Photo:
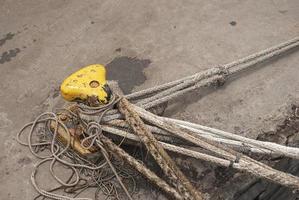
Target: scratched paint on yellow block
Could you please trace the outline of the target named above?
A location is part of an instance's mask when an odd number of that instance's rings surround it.
[[[108,103],[109,94],[107,93],[106,76],[106,71],[104,66],[99,64],[93,64],[95,65],[90,65],[83,68],[74,73],[64,80],[60,87],[61,93],[64,99],[68,101],[73,101],[77,99],[86,100],[88,97],[95,96],[98,98],[99,102],[104,104]]]

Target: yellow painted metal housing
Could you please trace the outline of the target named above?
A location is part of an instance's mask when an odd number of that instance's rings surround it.
[[[106,83],[106,71],[104,66],[99,64],[93,64],[95,65],[90,65],[81,69],[74,73],[64,80],[60,87],[61,93],[64,99],[68,101],[73,101],[79,99],[84,101],[89,97],[93,96],[97,97],[99,102],[103,104],[108,103],[109,99],[109,95],[108,87]]]

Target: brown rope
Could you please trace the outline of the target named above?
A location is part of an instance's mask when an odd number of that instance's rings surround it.
[[[166,152],[161,145],[145,125],[138,115],[134,110],[133,106],[124,98],[121,99],[118,104],[118,108],[121,113],[125,116],[127,122],[138,136],[143,143],[150,152],[161,168],[166,175],[168,176],[171,183],[180,193],[184,199],[202,200],[201,193],[196,190],[189,181],[180,170]]]
[[[108,138],[103,135],[100,138],[100,139],[105,147],[112,153],[116,155],[120,158],[122,159],[133,167],[144,176],[160,188],[165,192],[170,195],[174,198],[178,200],[182,200],[183,199],[181,195],[173,188],[168,185],[165,181],[160,178],[154,173],[147,168],[140,162],[139,162],[134,158],[127,153],[125,151],[115,144]]]

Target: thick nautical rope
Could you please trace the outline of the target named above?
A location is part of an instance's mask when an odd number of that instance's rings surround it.
[[[183,128],[173,123],[168,122],[157,116],[141,108],[134,106],[135,110],[141,118],[148,122],[157,126],[169,132],[190,142],[203,148],[210,151],[223,158],[230,160],[239,164],[239,169],[261,177],[265,178],[269,180],[294,189],[299,189],[299,178],[293,175],[283,172],[274,169],[245,155],[239,153],[225,146],[215,142],[209,141],[203,138],[191,131]]]
[[[142,163],[138,161],[127,153],[121,148],[114,143],[108,138],[103,135],[102,135],[100,139],[105,147],[111,152],[117,156],[118,157],[122,159],[150,181],[160,188],[160,189],[174,198],[178,200],[182,200],[183,199],[181,195],[172,187],[162,179],[159,177],[154,173],[143,165]]]
[[[170,183],[178,190],[184,199],[188,199],[201,200],[202,196],[200,192],[196,190],[180,170],[169,156],[150,131],[146,127],[143,122],[135,111],[133,107],[125,98],[121,98],[118,104],[118,108],[120,112],[124,115],[127,122],[146,147],[158,164],[162,170],[166,175],[169,179]]]
[[[201,159],[210,161],[225,166],[229,165],[227,161],[234,161],[231,163],[235,168],[248,172],[257,176],[266,178],[274,182],[293,188],[298,189],[299,185],[298,177],[275,170],[268,166],[226,148],[222,145],[206,142],[206,138],[200,136],[193,131],[195,126],[196,131],[202,132],[202,130],[231,139],[242,141],[242,137],[233,135],[229,133],[196,125],[191,125],[181,121],[173,121],[172,119],[160,118],[144,113],[140,109],[133,107],[136,112],[144,119],[173,134],[180,136],[187,140],[212,151],[222,157],[221,158],[197,152],[189,154]],[[203,72],[198,73],[175,81],[127,95],[126,97],[130,99],[143,99],[143,103],[139,105],[144,108],[150,108],[173,99],[187,92],[203,87],[207,86],[225,78],[226,76],[251,67],[268,59],[281,55],[286,52],[299,46],[299,39],[298,37],[291,40],[236,61],[222,66],[218,72],[216,67],[204,73],[208,73],[212,72],[211,75],[202,76]],[[92,169],[90,170],[100,169],[103,165],[97,166],[66,162],[59,157],[66,152],[70,144],[68,144],[60,152],[54,141],[57,134],[57,126],[55,129],[53,140],[49,142],[32,143],[32,133],[38,123],[44,123],[48,121],[54,121],[58,125],[63,127],[69,135],[67,128],[60,122],[54,113],[46,113],[40,116],[32,123],[27,124],[21,132],[27,127],[32,126],[28,138],[28,143],[22,142],[18,139],[21,144],[28,145],[31,152],[39,158],[44,159],[36,166],[36,170],[32,174],[32,183],[39,193],[50,198],[62,200],[75,198],[68,197],[47,192],[39,188],[35,180],[35,176],[38,166],[44,162],[51,161],[50,171],[56,161],[72,168],[73,169],[77,168]],[[274,152],[291,157],[298,158],[298,149],[283,146],[275,144],[256,141],[249,139],[243,139],[258,150],[269,152]],[[32,148],[45,145],[50,145],[52,154],[48,157],[40,157]],[[109,103],[106,108],[94,108],[84,114],[94,115],[101,114],[108,112],[111,105]],[[160,143],[164,148],[178,152],[186,155],[187,150],[168,144]],[[178,199],[183,197],[172,188],[167,186],[165,181],[160,187],[171,194]],[[116,119],[120,117],[115,110],[109,113],[116,114],[114,118],[108,115],[107,117],[111,119]],[[116,132],[111,131],[111,127],[103,126],[103,130],[116,134]],[[149,180],[155,181],[159,187],[160,180],[156,177]],[[145,171],[143,174],[149,173],[146,168],[141,168],[140,172]],[[129,162],[137,164],[135,159],[131,157]],[[75,183],[65,182],[66,187]],[[98,134],[95,140],[98,144],[99,140]],[[126,158],[123,151],[120,157]],[[110,146],[114,147],[115,144],[111,141]],[[54,176],[55,179],[60,182],[59,178]],[[117,152],[121,152],[119,146]]]
[[[261,51],[250,55],[227,64],[221,65],[227,75],[230,75],[245,69],[253,67],[257,64],[261,63],[272,58],[279,56],[289,51],[298,47],[299,45],[299,36],[289,40]],[[193,84],[198,84],[202,80],[195,78],[201,76],[203,72],[199,72],[192,75],[173,81],[156,86],[126,95],[125,97],[130,100],[137,99],[142,99],[150,95],[156,95],[162,91],[167,90],[173,87],[180,88],[177,86],[183,84],[187,81],[193,80]],[[209,69],[206,71],[215,71],[216,68]],[[185,93],[181,93],[176,96],[184,94]],[[216,72],[214,75],[218,73]],[[193,88],[196,89],[198,88]]]

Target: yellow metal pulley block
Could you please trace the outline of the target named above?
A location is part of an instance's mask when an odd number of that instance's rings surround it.
[[[109,103],[110,97],[112,95],[106,80],[106,70],[104,66],[99,64],[93,64],[85,67],[72,74],[64,80],[60,87],[61,94],[64,99],[68,101],[76,101],[83,102],[87,105],[92,106],[97,106]],[[97,151],[97,147],[93,147],[86,149],[81,145],[82,139],[82,135],[85,129],[79,124],[74,124],[72,118],[67,115],[63,110],[62,112],[57,114],[62,123],[66,126],[68,130],[66,130],[62,127],[58,125],[57,133],[58,131],[57,138],[61,143],[65,145],[69,144],[74,150],[82,156],[88,156],[92,154]],[[50,129],[54,132],[57,126],[56,122],[52,121],[50,125]],[[68,110],[72,110],[72,107],[69,107]]]
[[[111,94],[111,92],[107,84],[106,79],[106,71],[104,66],[99,64],[93,64],[95,65],[90,65],[83,68],[74,73],[64,80],[60,88],[62,96],[65,100],[70,101],[74,101],[78,100],[85,101],[90,97],[96,97],[100,105],[101,104],[108,104]]]

